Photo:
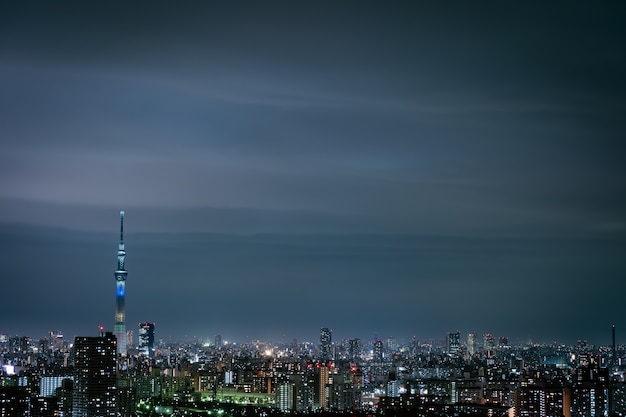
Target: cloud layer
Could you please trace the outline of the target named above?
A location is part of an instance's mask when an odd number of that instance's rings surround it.
[[[0,6],[0,184],[1,244],[42,270],[20,270],[6,253],[1,266],[22,277],[6,291],[23,295],[41,312],[51,309],[50,284],[65,277],[62,248],[75,248],[102,261],[81,264],[74,274],[99,277],[103,295],[114,285],[107,280],[114,237],[118,210],[127,210],[129,235],[142,240],[141,257],[129,249],[129,317],[151,321],[149,306],[172,302],[171,317],[158,318],[169,326],[187,316],[199,316],[195,287],[216,305],[211,311],[228,311],[225,329],[246,327],[246,319],[261,307],[274,327],[272,335],[325,326],[374,332],[435,333],[466,326],[479,331],[482,323],[526,337],[531,330],[576,339],[577,330],[566,317],[590,317],[589,324],[615,321],[618,301],[590,295],[589,282],[607,279],[597,293],[612,293],[625,266],[620,260],[626,229],[626,173],[623,165],[626,100],[623,5],[455,5],[451,7],[410,4],[393,6],[359,2],[295,4],[282,2],[174,5],[168,2],[87,4],[72,2],[52,5],[10,4]],[[151,302],[133,301],[133,280],[144,283]],[[33,320],[21,321],[0,321],[0,332],[17,332]],[[55,297],[66,308],[83,298],[73,292]],[[300,306],[308,306],[297,321],[278,325],[281,313],[292,319]],[[316,302],[324,305],[325,316],[308,316]],[[215,255],[220,269],[212,272],[204,262]],[[185,288],[170,288],[174,271]],[[541,330],[540,317],[555,317],[555,321]],[[4,303],[2,318],[20,306]],[[461,319],[473,310],[482,322]],[[363,317],[341,311],[366,311]],[[169,256],[148,256],[150,249]]]

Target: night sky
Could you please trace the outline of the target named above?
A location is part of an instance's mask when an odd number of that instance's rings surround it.
[[[155,322],[157,339],[222,338],[240,342],[256,339],[319,341],[319,327],[331,327],[334,338],[441,339],[450,331],[487,333],[518,341],[610,343],[611,324],[616,323],[618,343],[626,343],[626,2],[615,1],[578,3],[476,2],[133,2],[2,2],[0,10],[0,333],[41,338],[50,330],[62,330],[67,337],[97,334],[98,324],[113,329],[119,212],[124,209],[127,258],[127,329],[135,329],[139,321]]]

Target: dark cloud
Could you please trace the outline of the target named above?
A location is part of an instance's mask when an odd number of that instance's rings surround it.
[[[5,253],[2,263],[24,277],[7,288],[32,304],[68,313],[71,299],[80,310],[90,306],[78,292],[79,275],[108,276],[109,261],[78,264],[65,301],[51,307],[45,299],[53,284],[66,274],[60,252],[64,239],[86,258],[111,254],[104,236],[115,236],[117,211],[127,209],[130,230],[146,244],[128,257],[154,284],[140,284],[151,303],[128,304],[149,316],[166,311],[155,307],[170,302],[172,316],[158,318],[166,329],[190,306],[192,317],[218,318],[239,337],[259,328],[246,322],[259,309],[267,313],[268,334],[285,334],[334,322],[347,332],[445,333],[451,327],[514,329],[521,338],[526,332],[575,338],[587,305],[595,323],[613,320],[612,303],[588,294],[589,278],[600,272],[610,283],[624,269],[619,256],[626,226],[626,173],[623,165],[626,98],[623,4],[472,4],[440,5],[358,2],[210,4],[157,2],[41,4],[23,2],[0,5],[0,211],[4,224],[0,242],[7,249],[18,236],[17,258],[39,260],[20,273]],[[303,306],[325,303],[326,323]],[[167,279],[179,271],[188,281],[174,289]],[[362,318],[343,319],[346,311],[364,311]],[[294,317],[298,310],[298,324],[277,317]],[[110,291],[103,277],[102,294]]]

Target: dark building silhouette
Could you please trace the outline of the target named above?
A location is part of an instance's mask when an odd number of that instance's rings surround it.
[[[0,385],[0,416],[15,417],[27,415],[29,408],[30,399],[28,390],[24,387],[12,386],[5,387]]]
[[[515,406],[514,417],[544,417],[559,416],[570,417],[570,408],[571,394],[569,388],[565,388],[560,386],[541,385],[543,386],[527,386],[516,389],[514,395],[514,402]]]
[[[75,344],[73,406],[72,417],[112,417],[117,415],[116,391],[117,387],[117,339],[110,331],[97,337],[75,337]]]
[[[609,409],[609,369],[605,367],[601,366],[601,356],[592,354],[583,354],[578,356],[579,364],[573,375],[572,398],[571,406],[572,416],[599,416],[608,415]]]

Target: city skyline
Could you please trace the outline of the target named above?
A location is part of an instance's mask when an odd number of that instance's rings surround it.
[[[39,337],[59,328],[69,337],[93,335],[100,324],[113,330],[115,251],[120,210],[126,210],[126,269],[132,278],[125,289],[127,330],[137,330],[135,323],[155,322],[155,338],[210,338],[219,333],[226,339],[318,340],[320,326],[332,329],[333,338],[443,339],[450,331],[507,336],[512,341],[610,343],[610,327],[626,328],[623,306],[626,289],[626,166],[623,162],[626,105],[624,4],[521,4],[443,5],[355,2],[300,4],[277,2],[230,4],[112,3],[93,5],[69,2],[55,5],[1,4],[0,11],[0,266],[3,270],[0,333]]]

